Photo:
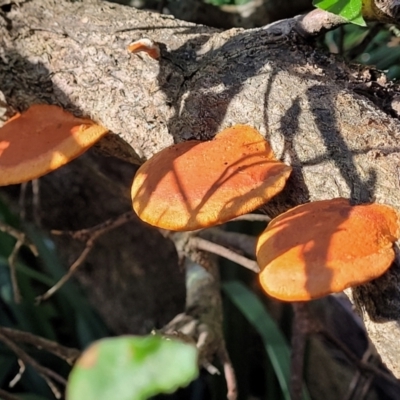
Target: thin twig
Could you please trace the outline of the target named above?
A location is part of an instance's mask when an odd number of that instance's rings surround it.
[[[24,242],[24,238],[19,238],[21,239],[17,239],[17,241],[14,246],[13,250],[8,258],[8,262],[10,270],[10,275],[13,292],[14,301],[18,304],[21,303],[22,298],[17,279],[16,270],[16,261],[20,248],[23,246]]]
[[[233,366],[226,348],[225,343],[221,343],[220,347],[217,353],[219,359],[222,365],[224,370],[224,374],[227,386],[227,400],[236,400],[238,395],[237,384],[235,373]]]
[[[359,370],[373,374],[397,385],[399,384],[399,380],[389,373],[370,363],[359,359],[359,357],[341,341],[335,337],[332,333],[325,329],[321,322],[311,317],[308,309],[304,306],[298,309],[301,313],[301,330],[307,334],[317,334],[321,335],[343,352],[350,362],[352,362]]]
[[[63,377],[48,368],[41,365],[23,350],[18,346],[7,336],[0,333],[0,340],[16,354],[18,358],[20,358],[25,364],[29,364],[41,374],[51,378],[63,385],[66,386],[67,382]]]
[[[22,377],[22,376],[25,371],[26,367],[22,360],[18,359],[18,363],[20,367],[18,372],[16,376],[9,382],[9,387],[12,388],[19,382]]]
[[[223,230],[220,228],[210,228],[198,232],[198,236],[202,238],[228,248],[234,251],[249,257],[255,260],[256,242],[256,237],[241,233],[237,232],[232,232]]]
[[[207,371],[210,375],[220,375],[220,371],[212,364],[207,360],[203,360],[201,364],[201,368],[202,368]]]
[[[336,345],[346,356],[349,360],[361,370],[367,371],[372,373],[388,381],[393,383],[398,384],[399,382],[395,377],[375,366],[365,362],[361,360],[344,344],[334,336],[328,331],[321,327],[316,333],[318,333],[322,335],[332,343]]]
[[[49,340],[32,334],[28,332],[12,329],[13,328],[0,327],[0,333],[4,334],[10,339],[16,342],[28,343],[34,346],[39,349],[43,349],[51,353],[64,360],[69,364],[72,365],[80,355],[80,351],[76,349],[63,346],[54,341]]]
[[[4,232],[18,240],[22,240],[24,245],[28,247],[32,253],[36,256],[38,256],[38,251],[35,245],[26,237],[25,233],[22,232],[17,229],[12,227],[1,221],[0,222],[0,231]]]
[[[46,382],[52,391],[54,395],[57,399],[62,397],[61,393],[55,385],[53,379],[64,386],[66,386],[67,382],[63,377],[48,368],[41,365],[12,341],[7,336],[0,333],[0,340],[15,353],[18,358],[22,360],[26,364],[31,365],[42,377]]]
[[[192,248],[196,248],[200,250],[207,251],[214,254],[221,256],[238,264],[256,273],[259,273],[259,268],[256,262],[238,254],[231,250],[219,245],[199,237],[191,237],[189,240],[189,244]]]
[[[235,218],[228,222],[239,221],[249,221],[253,222],[256,221],[265,222],[269,222],[271,219],[272,218],[264,214],[244,214],[246,215],[239,216]]]
[[[40,374],[45,381],[49,387],[56,399],[60,399],[62,398],[62,394],[56,385],[50,378],[45,375]]]
[[[220,359],[224,367],[224,371],[227,381],[229,396],[236,392],[235,375],[228,356],[223,352],[226,351],[222,328],[222,303],[220,290],[218,268],[214,258],[210,256],[208,252],[197,251],[197,253],[203,253],[201,257],[194,257],[200,259],[204,262],[205,257],[211,260],[205,263],[207,268],[188,258],[194,253],[193,249],[188,249],[189,251],[185,258],[186,276],[186,289],[187,291],[185,313],[178,315],[168,324],[162,329],[162,333],[176,333],[176,331],[190,337],[195,342],[199,352],[198,356],[199,364],[212,374],[218,373],[218,370],[211,364],[217,354]],[[177,245],[177,252],[184,251],[188,247]],[[229,397],[230,400],[234,400],[236,397]]]
[[[74,239],[86,242],[85,247],[77,259],[73,263],[66,274],[54,285],[42,295],[36,297],[36,302],[39,303],[49,298],[67,282],[71,278],[78,268],[85,260],[95,244],[96,240],[105,233],[118,227],[136,218],[136,216],[132,210],[114,218],[109,219],[104,222],[93,227],[76,231],[60,231],[54,230],[50,232],[55,235],[69,235]]]
[[[65,235],[70,236],[74,239],[82,241],[86,241],[95,235],[99,236],[108,231],[116,228],[120,226],[137,218],[136,214],[132,211],[128,211],[115,218],[111,218],[99,224],[92,227],[75,231],[68,231],[52,230],[51,233],[55,235]]]
[[[22,246],[24,245],[28,246],[34,255],[38,257],[38,252],[36,248],[26,237],[25,233],[22,232],[12,227],[1,221],[0,222],[0,231],[1,231],[13,237],[17,240],[9,257],[8,258],[8,263],[10,270],[10,275],[12,286],[14,299],[15,303],[19,304],[22,299],[17,280],[16,267],[16,262],[18,254]]]
[[[94,246],[96,237],[88,240],[84,249],[80,255],[70,267],[67,273],[55,284],[43,294],[36,297],[36,304],[40,304],[43,301],[48,299],[58,291],[73,275],[76,271],[79,266],[83,263],[93,247]]]
[[[21,400],[21,398],[17,397],[2,389],[0,389],[0,399],[3,400]]]
[[[352,379],[350,383],[346,394],[344,400],[360,399],[364,399],[365,395],[369,388],[374,378],[373,374],[369,373],[365,376],[358,368],[355,374]],[[365,352],[361,360],[363,362],[368,363],[374,355],[369,346]]]

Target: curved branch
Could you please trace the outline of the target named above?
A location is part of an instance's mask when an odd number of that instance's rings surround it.
[[[43,349],[63,359],[68,363],[72,365],[80,355],[80,351],[76,349],[63,346],[58,343],[27,332],[22,331],[14,329],[4,327],[0,327],[0,333],[4,334],[10,339],[16,342],[28,343],[38,348],[39,349]]]

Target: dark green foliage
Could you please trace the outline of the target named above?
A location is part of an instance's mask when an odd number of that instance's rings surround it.
[[[53,285],[65,272],[65,268],[57,257],[54,244],[50,239],[32,226],[22,226],[16,216],[10,213],[4,203],[0,201],[0,220],[25,232],[38,249],[40,255],[36,259],[27,248],[23,248],[16,264],[18,283],[23,299],[21,304],[16,304],[13,295],[10,277],[10,272],[7,259],[13,248],[15,239],[0,231],[0,326],[8,327],[29,332],[71,347],[83,348],[93,341],[110,334],[79,289],[73,282],[69,282],[50,299],[39,305],[35,305],[35,298],[40,295]],[[34,394],[40,397],[26,397],[26,399],[39,400],[40,398],[53,399],[53,395],[45,382],[31,367],[27,368],[14,390],[19,393]],[[9,390],[8,384],[18,372],[19,367],[15,355],[0,342],[0,389]],[[37,361],[65,377],[69,374],[70,367],[67,363],[43,351],[30,347],[24,347]]]
[[[240,281],[228,281],[223,286],[224,292],[240,311],[261,337],[264,345],[265,350],[281,389],[281,399],[290,400],[290,395],[289,391],[290,383],[290,348],[285,338],[277,325],[257,296]],[[305,389],[303,395],[303,400],[309,400],[310,397]],[[269,386],[274,385],[274,377],[270,377],[270,381],[265,384]]]

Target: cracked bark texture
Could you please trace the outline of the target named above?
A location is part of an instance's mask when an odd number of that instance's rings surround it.
[[[172,143],[192,139],[210,139],[221,129],[237,123],[251,124],[268,138],[277,157],[292,165],[293,172],[286,190],[264,208],[272,216],[303,202],[339,197],[351,198],[355,202],[378,201],[400,209],[400,167],[399,122],[390,108],[391,99],[399,95],[396,87],[386,85],[379,73],[365,69],[351,69],[332,57],[322,54],[309,44],[303,43],[295,31],[296,20],[284,21],[269,27],[251,30],[233,29],[224,32],[159,15],[98,1],[70,2],[50,0],[35,0],[21,3],[0,13],[0,88],[10,106],[21,111],[34,103],[58,104],[78,115],[87,115],[108,127],[113,133],[99,143],[100,150],[134,164],[139,163]],[[43,179],[41,195],[45,228],[70,229],[91,226],[91,212],[98,217],[115,202],[116,191],[89,190],[88,175],[81,172],[81,159]],[[385,276],[356,290],[354,297],[371,338],[388,367],[400,377],[400,323],[399,258]],[[128,206],[129,177],[133,175],[128,165],[115,159],[89,155],[85,160],[106,177],[92,179],[115,181],[118,174],[123,175],[119,183],[125,191],[121,205],[113,207],[112,213]],[[161,44],[161,58],[158,62],[144,55],[130,55],[125,48],[130,42],[144,36]],[[96,269],[112,268],[97,258]],[[67,198],[69,207],[61,207]]]

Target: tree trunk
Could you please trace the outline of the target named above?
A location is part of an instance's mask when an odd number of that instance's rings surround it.
[[[34,103],[58,104],[78,115],[86,115],[108,127],[113,132],[98,144],[102,150],[131,163],[139,163],[172,143],[192,139],[210,139],[222,128],[238,123],[252,125],[268,138],[277,157],[292,165],[293,172],[286,190],[264,208],[272,217],[295,205],[310,201],[340,197],[350,198],[355,202],[377,201],[394,206],[400,211],[400,147],[398,143],[400,123],[391,107],[391,99],[399,94],[396,87],[388,86],[378,72],[365,69],[351,69],[339,61],[316,50],[293,33],[293,20],[270,27],[252,30],[233,29],[224,32],[159,15],[98,1],[70,2],[55,0],[35,0],[4,8],[0,15],[0,88],[10,106],[21,111]],[[400,377],[400,323],[399,258],[385,276],[357,289],[354,296],[371,338],[388,367]],[[77,159],[71,168],[67,167],[45,178],[41,194],[47,215],[44,221],[46,228],[66,229],[91,226],[91,212],[100,215],[107,202],[115,202],[110,188],[103,193],[97,189],[85,198],[80,195],[89,191],[80,172],[84,162]],[[144,54],[129,54],[126,49],[129,42],[146,36],[160,44],[161,56],[158,61]],[[120,195],[124,205],[113,208],[114,213],[128,204],[129,175],[124,164],[121,182],[125,195]],[[109,162],[112,180],[118,176],[117,161],[113,160]],[[109,167],[104,157],[98,157],[94,170]],[[113,268],[98,258],[96,268]],[[65,198],[73,199],[72,208],[65,207]],[[77,210],[83,197],[87,210]]]

